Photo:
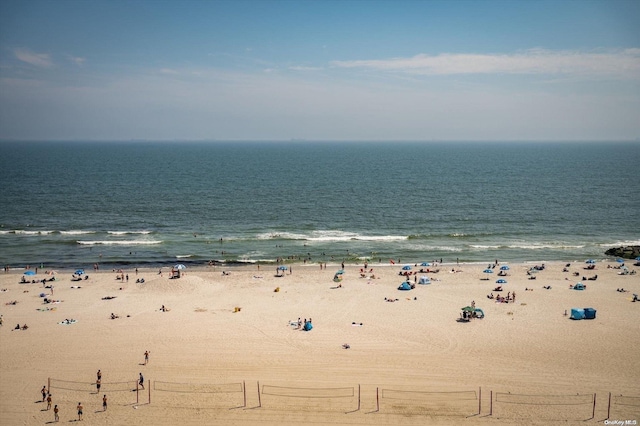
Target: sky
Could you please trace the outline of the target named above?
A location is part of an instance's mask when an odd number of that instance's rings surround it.
[[[640,141],[640,1],[612,0],[472,0],[395,0],[242,1],[98,0],[1,0],[0,5],[0,140],[273,140],[382,141],[393,140],[440,141],[562,141],[623,140]]]

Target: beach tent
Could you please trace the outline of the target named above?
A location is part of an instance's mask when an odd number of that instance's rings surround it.
[[[421,276],[418,282],[420,284],[431,284],[431,282],[428,276]]]
[[[575,285],[574,285],[573,289],[576,290],[584,290],[585,288],[584,284],[580,282]]]
[[[584,263],[590,264],[594,264],[596,263],[595,260],[591,259],[588,260]]]
[[[306,331],[310,331],[313,327],[312,323],[308,321],[304,323],[303,329]]]
[[[584,308],[584,318],[587,319],[595,319],[596,315],[596,310],[593,308]]]
[[[571,311],[571,317],[569,318],[576,320],[580,320],[585,318],[585,313],[584,309],[576,308],[572,308]]]
[[[404,290],[402,291],[410,290],[412,289],[411,284],[408,282],[403,282],[398,288],[398,290]]]
[[[499,279],[495,282],[501,284],[505,284],[508,282],[504,279]]]
[[[402,267],[402,270],[411,270],[411,266],[410,265],[406,265]]]
[[[505,265],[503,266],[501,266],[500,269],[501,270],[505,271],[510,269],[509,266]]]
[[[28,271],[24,272],[24,275],[28,276],[32,276],[36,275],[35,271],[31,270],[26,270]]]
[[[422,261],[421,266],[431,266],[429,262],[423,262]],[[638,259],[636,260],[640,260],[640,258]]]
[[[474,311],[476,314],[477,318],[484,318],[484,314],[483,310],[479,308],[475,308]]]
[[[488,274],[492,274],[493,272],[493,270],[491,269],[486,269],[482,272]]]

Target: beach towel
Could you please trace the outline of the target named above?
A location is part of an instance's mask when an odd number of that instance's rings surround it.
[[[76,323],[78,321],[74,319],[69,319],[71,320],[65,320],[58,323],[60,325],[71,325]]]

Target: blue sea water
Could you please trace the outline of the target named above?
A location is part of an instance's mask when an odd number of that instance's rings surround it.
[[[606,248],[640,243],[640,143],[458,143],[182,142],[0,142],[0,263],[13,266],[88,267],[97,262],[112,266],[153,266],[180,263],[203,264],[210,260],[230,262],[275,262],[279,257],[293,261],[331,262],[396,261],[411,263],[440,259],[449,262],[572,260],[603,258]]]

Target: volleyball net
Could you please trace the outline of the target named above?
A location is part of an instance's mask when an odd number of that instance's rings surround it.
[[[494,392],[491,398],[491,414],[499,418],[550,420],[589,420],[595,417],[596,393],[582,394],[517,394],[501,392]]]
[[[203,383],[181,382],[153,381],[154,402],[167,406],[185,408],[239,408],[246,407],[246,389],[245,382],[225,383]]]
[[[291,411],[346,412],[344,413],[354,412],[360,410],[360,385],[341,387],[307,387],[287,386],[263,384],[258,383],[258,395],[259,407],[269,409]]]
[[[393,414],[414,415],[453,416],[463,416],[467,417],[480,414],[481,409],[481,388],[474,390],[440,391],[399,388],[392,389],[387,388],[376,388],[376,411]]]
[[[607,420],[613,416],[618,419],[638,419],[640,416],[640,396],[616,395],[609,394],[609,401],[608,405]]]
[[[96,382],[75,381],[52,378],[48,378],[48,392],[56,396],[56,400],[61,401],[67,400],[72,401],[81,401],[91,397],[89,395],[108,394],[110,403],[123,405],[147,402],[147,392],[139,386],[137,381],[101,382],[99,388]]]

